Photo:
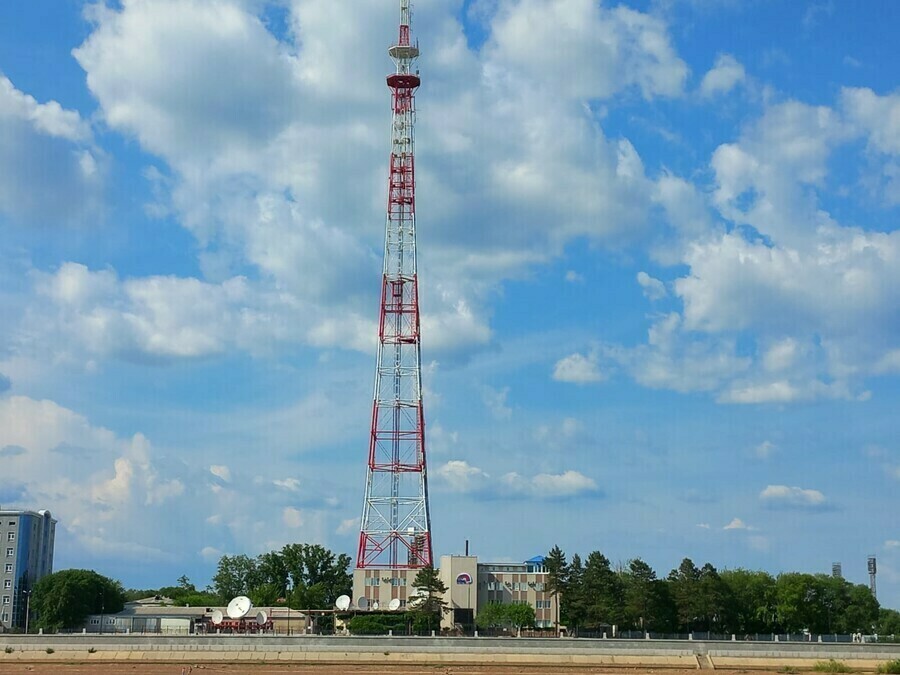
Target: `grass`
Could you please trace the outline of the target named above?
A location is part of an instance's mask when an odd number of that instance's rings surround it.
[[[789,666],[785,666],[778,670],[778,673],[789,675],[795,675],[800,671],[795,667]]]
[[[88,649],[88,653],[92,654],[95,653],[96,653],[96,649],[92,647]]]
[[[10,654],[14,651],[12,647],[8,646],[4,650],[6,654]]]
[[[853,672],[853,669],[849,667],[846,663],[834,659],[830,659],[827,661],[820,661],[815,664],[813,668],[814,672],[833,673],[848,673]]]
[[[900,674],[900,658],[895,660],[886,662],[878,666],[877,672],[884,674]]]

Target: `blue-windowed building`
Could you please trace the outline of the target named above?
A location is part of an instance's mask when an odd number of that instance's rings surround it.
[[[25,627],[29,595],[35,583],[44,576],[52,573],[56,522],[49,511],[5,510],[0,508],[0,631]]]

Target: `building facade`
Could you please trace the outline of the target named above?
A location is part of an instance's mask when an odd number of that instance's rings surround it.
[[[449,610],[442,619],[442,628],[452,629],[456,624],[469,631],[473,628],[479,609],[490,603],[526,603],[534,609],[537,628],[551,628],[555,626],[557,596],[551,595],[548,588],[547,573],[543,557],[536,557],[521,563],[479,563],[476,556],[453,556],[440,557],[439,575],[447,590],[444,599]],[[416,593],[413,583],[418,570],[354,570],[352,603],[357,609],[388,610],[392,599],[400,600],[400,609],[406,609],[407,602]]]
[[[3,629],[24,628],[31,589],[40,578],[52,573],[55,539],[55,528],[57,521],[53,519],[49,511],[0,510],[0,625]]]

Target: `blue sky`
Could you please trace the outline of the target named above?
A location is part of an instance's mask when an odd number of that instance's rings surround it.
[[[417,133],[419,242],[432,518],[436,553],[462,552],[465,538],[482,558],[522,560],[558,544],[570,553],[600,549],[614,561],[640,556],[664,574],[686,556],[719,566],[828,572],[837,560],[850,580],[864,582],[866,555],[879,557],[879,595],[885,605],[900,606],[900,529],[896,521],[900,460],[896,411],[900,402],[900,95],[896,73],[898,3],[660,0],[617,5],[589,0],[418,0],[413,27],[422,49]],[[52,510],[60,520],[56,565],[92,567],[137,587],[170,583],[183,573],[204,585],[222,553],[256,554],[292,541],[317,541],[355,553],[365,476],[389,136],[386,46],[395,38],[397,9],[392,0],[127,0],[105,3],[37,0],[0,7],[0,504]]]

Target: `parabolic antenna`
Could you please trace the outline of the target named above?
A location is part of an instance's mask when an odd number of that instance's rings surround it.
[[[372,604],[372,609],[374,610],[378,610],[380,606],[379,602],[376,599]]]
[[[266,624],[268,620],[268,614],[263,610],[257,613],[255,620],[257,624],[261,626]]]
[[[390,611],[395,611],[399,610],[401,605],[401,601],[396,598],[391,600],[388,607]]]
[[[224,618],[222,611],[217,609],[212,612],[211,616],[211,620],[214,625],[220,625]]]
[[[427,599],[428,595],[428,591],[423,588],[414,588],[411,593],[409,597],[407,603],[410,607],[415,608]]]
[[[357,599],[357,607],[362,610],[366,610],[369,606],[369,602],[367,598],[362,596]]]
[[[350,607],[351,601],[350,597],[346,595],[340,595],[336,600],[335,605],[338,610],[346,611]]]
[[[245,596],[237,596],[229,604],[226,611],[229,617],[233,619],[240,619],[245,617],[252,610],[253,606],[251,600]]]

